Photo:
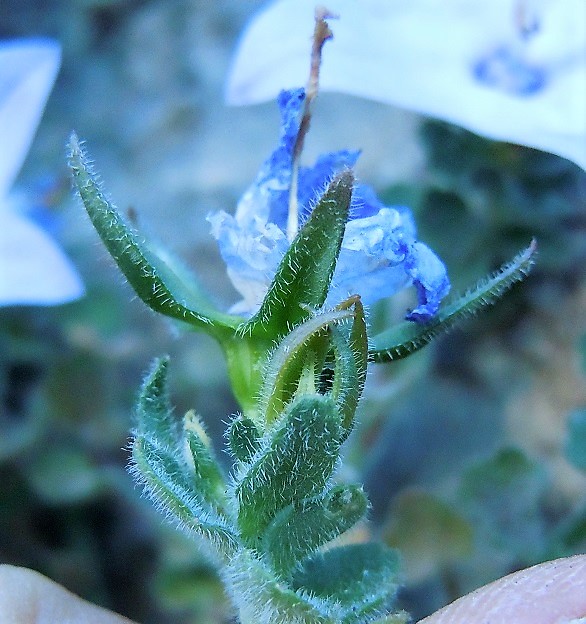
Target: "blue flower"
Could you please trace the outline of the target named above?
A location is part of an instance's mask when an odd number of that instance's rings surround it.
[[[350,94],[398,106],[459,125],[488,138],[524,145],[563,156],[586,170],[586,1],[566,0],[562,2],[533,2],[525,0],[470,0],[390,2],[386,0],[328,0],[327,8],[341,17],[333,24],[334,42],[325,52],[320,74],[320,89]],[[301,84],[306,75],[315,6],[315,0],[277,0],[269,3],[251,20],[240,40],[227,83],[226,98],[230,104],[248,104],[273,98],[281,88]]]
[[[371,304],[412,284],[417,288],[418,304],[406,317],[417,322],[427,322],[435,315],[442,299],[449,291],[449,282],[444,265],[428,247],[417,241],[413,218],[408,208],[383,206],[370,187],[360,183],[354,188],[349,219],[326,305],[333,306],[351,294],[359,294],[366,304]],[[278,146],[263,164],[255,180],[239,201],[234,216],[222,211],[208,217],[232,282],[243,298],[230,311],[248,316],[258,309],[290,243],[286,234],[290,189],[292,177],[292,154],[305,95],[303,88],[281,92],[278,99],[281,115],[281,133]],[[354,166],[359,156],[359,151],[343,151],[322,154],[312,167],[300,167],[298,181],[298,200],[300,221],[304,220],[332,177],[343,168]]]
[[[85,290],[75,269],[60,249],[47,233],[26,216],[28,205],[27,194],[11,191],[13,183],[27,154],[60,64],[60,48],[57,43],[47,40],[18,40],[0,43],[0,135],[2,142],[0,153],[0,306],[19,305],[53,305],[79,298]]]

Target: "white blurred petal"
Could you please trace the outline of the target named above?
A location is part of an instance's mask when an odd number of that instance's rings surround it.
[[[11,211],[0,211],[0,306],[17,305],[50,305],[68,302],[81,296],[84,291],[83,285],[74,267],[52,239],[45,232],[30,221]]]
[[[320,82],[321,89],[347,93],[399,106],[457,124],[486,137],[519,144],[558,154],[586,168],[586,1],[579,0],[524,0],[527,7],[534,5],[542,28],[525,43],[522,54],[529,64],[544,68],[546,82],[542,89],[526,95],[515,94],[484,84],[474,77],[473,66],[502,46],[514,46],[519,37],[515,29],[513,15],[521,0],[409,0],[330,0],[324,4],[341,18],[331,22],[335,41],[326,44]],[[227,83],[226,98],[229,104],[247,104],[272,99],[281,89],[302,86],[307,81],[315,0],[280,0],[269,5],[255,17],[242,36]]]
[[[6,197],[25,159],[59,68],[61,55],[59,44],[55,41],[42,39],[25,39],[0,42],[0,198]]]

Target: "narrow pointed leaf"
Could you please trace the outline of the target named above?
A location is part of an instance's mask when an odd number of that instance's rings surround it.
[[[95,176],[91,171],[87,158],[74,134],[69,143],[70,150],[69,161],[75,185],[91,220],[106,247],[137,294],[149,307],[155,311],[216,335],[236,327],[243,319],[222,313],[213,307],[201,290],[195,279],[183,268],[179,268],[179,263],[137,234],[105,196]]]
[[[361,487],[344,485],[333,488],[324,499],[303,502],[299,505],[291,505],[282,510],[275,518],[268,527],[263,540],[263,548],[269,555],[275,571],[283,577],[287,577],[296,565],[320,547],[337,537],[355,525],[366,513],[368,506],[368,501]]]
[[[353,314],[348,310],[338,310],[314,316],[297,327],[286,336],[270,356],[265,373],[265,380],[260,399],[260,412],[265,416],[265,421],[268,425],[277,418],[294,395],[309,352],[317,348],[316,340],[321,338],[326,339],[327,335],[324,330],[329,326],[351,318]]]
[[[338,460],[342,431],[339,417],[334,403],[330,398],[319,395],[305,395],[294,400],[275,429],[268,435],[264,446],[255,456],[252,463],[243,474],[236,491],[239,504],[238,521],[242,536],[249,539],[254,543],[277,513],[285,507],[297,501],[320,495],[323,491]]]
[[[183,468],[170,453],[143,437],[137,437],[133,444],[133,472],[136,479],[144,485],[146,491],[162,511],[180,528],[188,535],[202,538],[216,555],[225,556],[231,553],[236,545],[237,540],[231,527],[224,518],[209,508],[189,485]]]
[[[184,418],[184,435],[189,457],[193,464],[193,480],[194,488],[209,505],[224,511],[227,505],[226,494],[226,483],[221,469],[214,455],[210,440],[200,419],[193,411],[189,411]]]
[[[473,315],[483,308],[496,303],[515,283],[525,279],[532,267],[536,250],[536,244],[533,240],[531,245],[489,278],[481,280],[476,286],[454,301],[441,307],[435,318],[430,323],[423,325],[407,322],[401,323],[375,336],[371,340],[369,355],[376,363],[401,359],[422,348],[438,336],[446,332],[459,322]]]
[[[240,416],[233,419],[230,424],[227,434],[228,442],[231,454],[238,460],[242,462],[246,462],[250,460],[259,447],[259,440],[260,436],[257,427],[251,419]]]
[[[262,334],[267,333],[276,337],[284,336],[290,329],[309,316],[308,308],[319,309],[325,301],[340,250],[348,216],[353,184],[353,173],[349,170],[345,170],[334,178],[294,240],[280,264],[275,277],[259,310],[252,318],[239,328],[242,333]]]
[[[170,448],[175,448],[179,447],[180,434],[177,421],[173,417],[172,408],[169,399],[167,377],[169,358],[163,357],[155,360],[149,372],[143,381],[135,411],[138,434],[147,436]]]
[[[368,621],[389,613],[398,588],[398,557],[396,551],[377,543],[356,544],[330,549],[307,560],[300,569],[295,572],[292,579],[292,585],[300,593],[306,593],[314,597],[333,601],[332,612],[337,607],[337,621],[348,624]]]
[[[353,321],[350,331],[346,333],[334,327],[330,329],[334,354],[334,377],[332,391],[332,397],[335,399],[342,418],[342,424],[345,430],[345,438],[351,433],[358,403],[363,390],[366,377],[368,354],[368,342],[364,310],[359,297],[351,298],[354,309]]]

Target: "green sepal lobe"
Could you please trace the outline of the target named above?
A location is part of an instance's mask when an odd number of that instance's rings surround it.
[[[228,330],[234,330],[243,319],[218,311],[208,300],[192,275],[168,254],[143,238],[130,226],[103,193],[95,175],[91,172],[88,160],[75,134],[72,134],[69,145],[69,163],[73,176],[74,183],[91,220],[103,242],[136,293],[152,310],[186,323],[220,337]]]
[[[250,460],[259,447],[259,442],[260,434],[254,422],[249,418],[241,416],[237,416],[231,422],[228,429],[227,434],[228,443],[230,451],[234,458],[242,462],[246,462]]]
[[[324,304],[339,254],[348,216],[354,180],[353,173],[348,169],[343,171],[334,178],[302,227],[281,261],[274,279],[258,311],[251,319],[240,326],[239,331],[243,334],[267,334],[277,339],[287,334],[290,329],[309,317],[311,309],[317,310]]]
[[[184,418],[184,435],[189,459],[193,469],[192,473],[194,489],[212,506],[225,512],[227,506],[225,478],[215,456],[208,436],[201,420],[193,411],[188,411]]]

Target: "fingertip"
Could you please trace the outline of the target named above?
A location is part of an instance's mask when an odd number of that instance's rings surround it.
[[[86,624],[133,624],[130,620],[85,601],[39,573],[29,569],[3,564],[0,568],[0,622],[8,624],[78,624],[82,622]]]
[[[550,561],[506,576],[459,599],[432,615],[420,621],[419,624],[496,624],[569,624],[573,620],[586,617],[586,554]]]

